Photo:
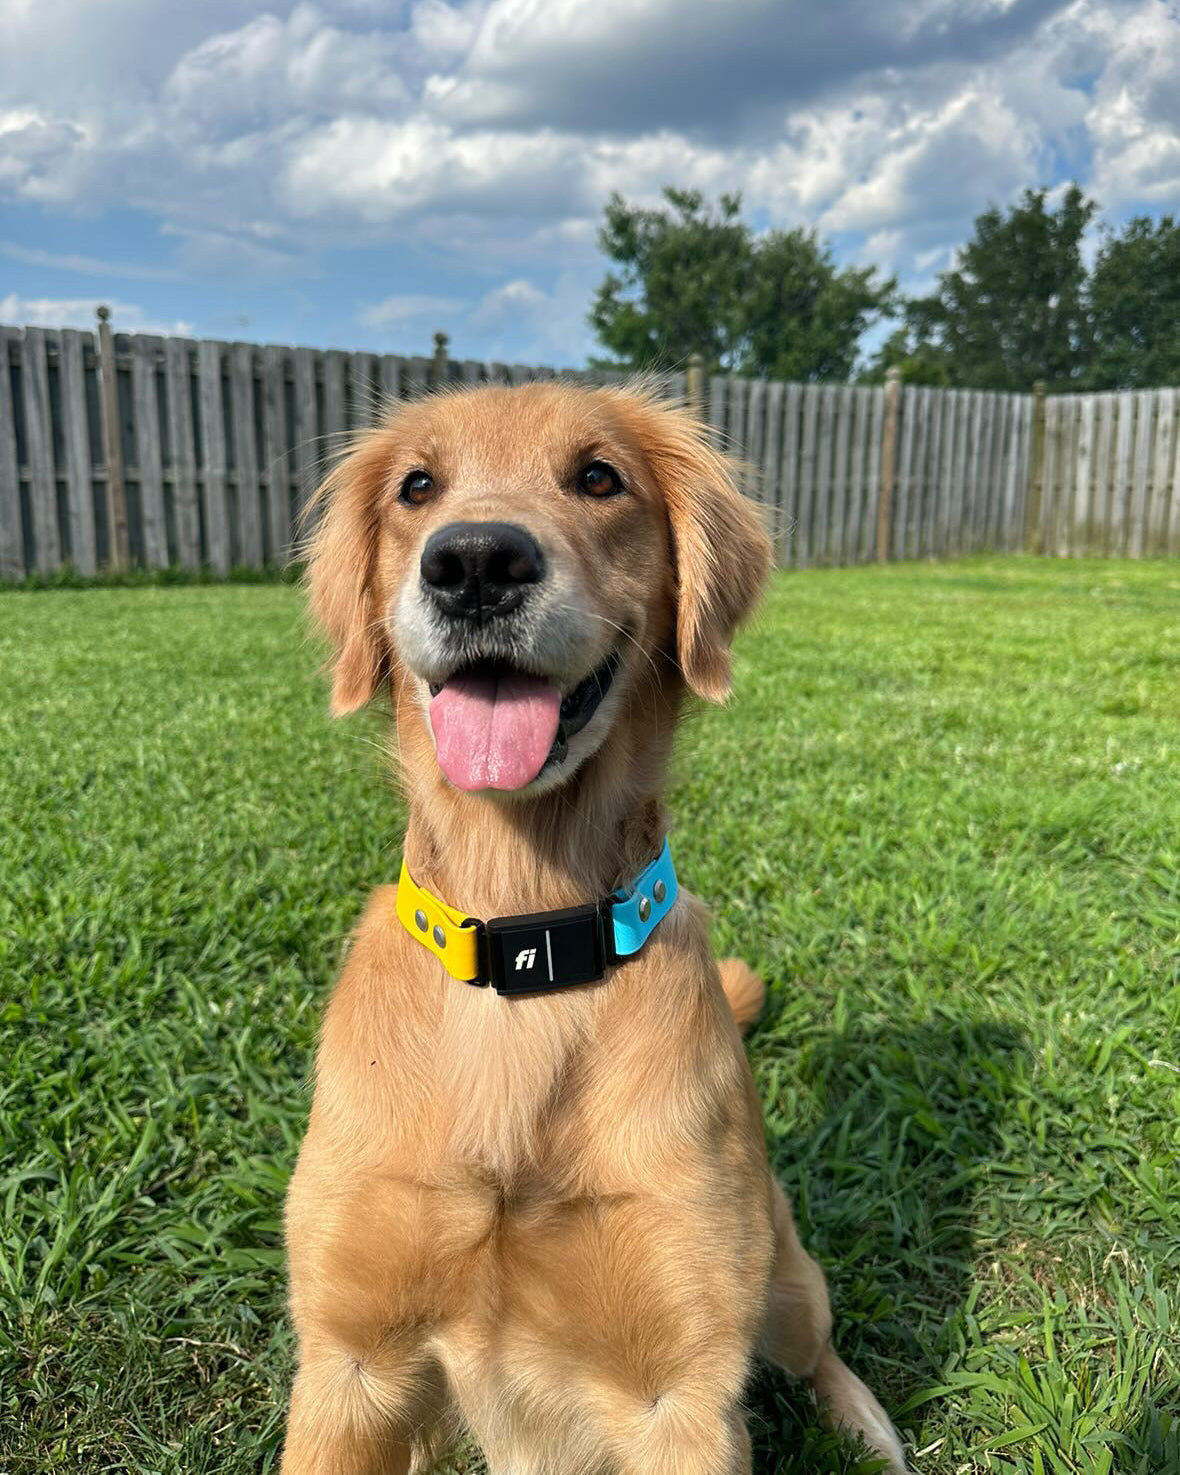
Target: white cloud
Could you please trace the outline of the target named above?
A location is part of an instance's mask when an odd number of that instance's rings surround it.
[[[457,299],[427,294],[403,294],[389,296],[381,301],[363,307],[358,315],[358,320],[367,327],[381,327],[443,317],[450,318],[465,305]]]
[[[506,322],[517,320],[522,316],[536,316],[550,305],[550,297],[543,291],[525,278],[508,282],[486,294],[471,315],[471,321],[479,327],[502,327]]]
[[[58,299],[24,297],[14,292],[0,297],[0,322],[38,327],[73,327],[93,330],[96,326],[96,308],[100,299],[92,298]],[[161,320],[146,314],[137,305],[107,299],[115,329],[122,332],[189,336],[193,331],[192,323],[179,319]]]
[[[423,56],[436,63],[452,63],[467,53],[477,33],[479,5],[449,5],[442,0],[421,0],[412,11],[411,32],[421,49]]]
[[[1006,199],[1028,181],[1037,180],[1048,163],[1036,135],[1000,97],[973,87],[929,110],[914,110],[885,132],[886,147],[875,154],[863,176],[842,189],[820,216],[820,225],[827,230],[866,231],[899,225],[917,217],[958,223],[966,212],[993,199]],[[964,158],[970,158],[970,169],[963,168]]]
[[[210,0],[161,12],[158,0],[0,0],[0,198],[80,211],[116,202],[156,219],[173,255],[169,269],[217,280],[268,281],[315,274],[321,249],[393,241],[443,254],[477,280],[470,308],[448,295],[398,294],[359,309],[371,330],[413,320],[412,304],[491,334],[525,323],[539,352],[587,340],[582,314],[601,265],[594,253],[594,232],[609,191],[652,203],[666,182],[716,192],[739,188],[758,220],[837,234],[843,255],[877,261],[913,282],[940,268],[986,206],[1075,171],[1104,204],[1121,210],[1170,205],[1180,196],[1180,15],[1164,0],[836,0],[729,0],[723,5],[664,0],[301,0]],[[98,268],[84,253],[60,252],[58,269]],[[521,282],[548,300],[511,300]]]
[[[407,87],[397,72],[398,48],[395,36],[381,31],[351,32],[329,24],[314,5],[298,3],[285,20],[266,12],[235,30],[211,36],[182,57],[163,86],[162,101],[189,126],[197,125],[204,132],[232,136],[242,130],[302,116],[331,116],[343,110],[379,114],[403,109],[410,99]]]
[[[207,277],[227,276],[233,279],[272,281],[287,277],[314,274],[305,252],[288,246],[284,232],[265,220],[239,220],[231,230],[182,224],[166,224],[161,233],[178,240],[177,258],[179,266],[190,272]]]
[[[86,130],[77,123],[28,108],[0,112],[0,192],[42,203],[68,202],[74,192],[76,182],[67,164],[87,143]]]
[[[1093,187],[1103,202],[1113,205],[1152,204],[1174,207],[1180,198],[1180,17],[1174,7],[1157,0],[1149,0],[1118,26],[1097,6],[1084,6],[1083,21],[1105,41],[1108,56],[1095,85],[1086,120],[1095,154]]]
[[[25,264],[86,275],[160,281],[176,280],[179,274],[175,269],[139,263],[115,262],[72,253],[56,253],[37,248],[30,248],[11,241],[0,240],[0,255]]]
[[[587,283],[579,271],[565,271],[548,289],[526,278],[515,278],[487,292],[466,317],[466,325],[489,344],[488,358],[505,362],[510,359],[534,364],[582,362],[593,350],[592,336],[586,322]]]

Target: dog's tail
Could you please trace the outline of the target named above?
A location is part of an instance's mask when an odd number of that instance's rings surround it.
[[[719,966],[722,986],[739,1029],[744,1033],[760,1016],[765,1002],[766,990],[763,980],[743,961],[737,958],[727,958],[720,961]]]

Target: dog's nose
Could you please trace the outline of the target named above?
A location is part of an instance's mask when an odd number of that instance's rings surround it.
[[[446,615],[481,622],[510,612],[520,604],[528,586],[541,581],[545,565],[540,548],[527,530],[513,524],[494,522],[461,522],[448,525],[433,533],[424,547],[420,564],[421,578],[436,606]]]

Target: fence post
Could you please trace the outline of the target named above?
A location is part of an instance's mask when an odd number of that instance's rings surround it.
[[[688,407],[696,418],[703,421],[706,413],[705,395],[706,387],[703,356],[699,353],[693,353],[688,359],[686,379],[686,396]]]
[[[1024,551],[1038,553],[1042,551],[1041,527],[1044,498],[1044,483],[1046,428],[1046,385],[1044,381],[1037,380],[1032,388],[1034,397],[1029,494],[1026,507]]]
[[[441,331],[434,334],[434,350],[431,364],[430,379],[431,387],[436,389],[442,387],[447,382],[449,363],[449,339],[447,334]]]
[[[99,351],[100,388],[104,453],[106,464],[106,498],[109,564],[116,571],[125,570],[129,562],[129,537],[118,394],[118,384],[110,307],[104,304],[97,307]]]
[[[882,564],[888,560],[896,463],[897,434],[900,398],[900,369],[894,365],[886,371],[881,456],[881,481],[878,505],[876,552],[877,561]]]

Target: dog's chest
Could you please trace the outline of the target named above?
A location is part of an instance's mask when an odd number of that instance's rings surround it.
[[[593,1053],[592,1030],[593,999],[583,993],[556,998],[504,999],[487,990],[462,988],[449,993],[439,1026],[437,1057],[441,1125],[452,1157],[487,1173],[499,1181],[512,1182],[537,1167],[556,1130],[579,1109],[583,1073]]]

